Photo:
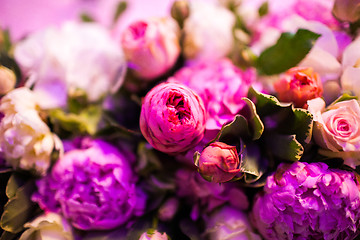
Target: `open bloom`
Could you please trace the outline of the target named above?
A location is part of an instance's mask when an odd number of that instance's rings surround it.
[[[50,165],[51,159],[51,154],[57,147],[59,151],[62,147],[61,141],[50,130],[40,117],[38,112],[39,106],[32,91],[28,88],[22,87],[23,88],[18,88],[10,92],[1,99],[0,110],[4,116],[1,120],[0,127],[0,146],[1,150],[4,154],[6,161],[15,168],[20,168],[26,170],[35,170],[36,173],[44,176]]]
[[[206,129],[213,130],[220,130],[223,124],[233,120],[234,116],[244,107],[245,103],[241,98],[246,97],[250,86],[255,80],[255,72],[251,69],[243,71],[237,67],[228,59],[224,58],[216,61],[209,61],[180,69],[173,77],[170,77],[168,81],[173,82],[179,82],[187,86],[196,92],[203,99],[207,113]]]
[[[25,75],[30,79],[26,82],[27,86],[34,86],[34,92],[39,101],[40,107],[47,109],[67,106],[67,97],[75,94],[80,89],[86,93],[88,100],[92,102],[101,100],[106,94],[116,92],[122,84],[126,68],[125,58],[122,50],[110,36],[110,34],[103,26],[93,23],[83,23],[67,22],[57,28],[48,28],[42,31],[31,34],[24,40],[19,42],[16,46],[15,51],[15,57]]]
[[[195,146],[203,137],[205,128],[206,114],[203,102],[199,96],[189,88],[184,85],[177,83],[168,83],[160,84],[150,90],[144,99],[141,111],[140,120],[140,128],[143,135],[150,144],[156,149],[163,152],[174,154],[184,152]]]
[[[99,229],[111,229],[127,222],[133,216],[143,214],[145,197],[144,196],[138,197],[142,193],[136,189],[134,180],[136,180],[126,156],[124,155],[111,145],[101,140],[94,140],[87,143],[87,148],[71,150],[65,153],[63,157],[59,159],[53,168],[50,174],[37,182],[38,192],[32,196],[34,201],[38,202],[42,209],[61,213],[75,227],[82,230]]]
[[[129,62],[129,66],[141,78],[150,80],[160,76],[168,71],[175,63],[180,53],[180,46],[179,41],[180,31],[178,25],[172,18],[168,17],[169,18],[153,18],[146,20],[137,21],[133,23],[122,33],[121,42],[123,48],[126,56]]]
[[[199,171],[202,176],[206,179],[212,182],[217,182],[217,183],[229,181],[237,175],[240,171],[240,162],[236,147],[235,146],[231,146],[221,142],[214,142],[205,148],[201,153],[199,160]]]
[[[46,239],[69,240],[73,240],[75,239],[71,225],[60,215],[52,212],[48,212],[38,217],[32,221],[24,225],[25,228],[29,228],[21,235],[20,240],[32,240],[36,235],[37,239],[46,240]]]
[[[353,173],[337,169],[329,169],[325,163],[307,163],[297,162],[290,165],[284,164],[280,165],[275,173],[268,177],[263,192],[256,196],[252,212],[255,224],[259,231],[265,239],[272,239],[276,240],[289,239],[323,239],[328,240],[337,239],[348,240],[353,239],[357,236],[360,220],[360,187]]]
[[[325,108],[325,103],[322,99],[318,98],[309,101],[309,111],[313,114],[315,123],[313,135],[316,142],[319,145],[323,148],[336,152],[342,151],[347,152],[360,151],[360,107],[357,100],[350,100],[338,102],[329,106],[330,107]],[[358,164],[353,160],[355,159],[345,157],[345,163],[353,167]]]
[[[212,214],[206,220],[206,224],[207,226],[205,232],[207,239],[212,240],[261,240],[260,236],[254,233],[247,216],[245,213],[233,207],[225,206],[216,211]]]
[[[310,68],[303,68],[295,67],[290,69],[283,75],[280,78],[276,83],[275,81],[274,87],[278,95],[279,100],[285,102],[293,102],[295,107],[303,108],[307,108],[307,100],[313,99],[322,96],[323,89],[321,80],[319,75]]]

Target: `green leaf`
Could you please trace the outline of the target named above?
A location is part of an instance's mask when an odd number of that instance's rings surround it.
[[[12,46],[10,34],[9,30],[2,30],[2,32],[0,28],[0,32],[2,35],[2,42],[0,42],[0,50],[5,52],[9,52]]]
[[[0,240],[12,240],[18,237],[16,236],[19,234],[15,234],[7,231],[3,231],[2,236],[1,234]]]
[[[94,22],[94,19],[87,13],[81,13],[80,15],[81,21],[86,22]]]
[[[23,225],[30,220],[36,208],[36,203],[32,202],[30,198],[33,193],[35,189],[35,185],[34,181],[28,181],[27,183],[17,189],[16,194],[6,203],[4,207],[4,211],[1,217],[0,224],[2,228],[6,231],[13,233],[18,233],[24,229]]]
[[[327,107],[329,108],[331,106],[339,102],[346,101],[354,99],[357,100],[358,98],[359,97],[349,95],[349,94],[346,93],[344,94],[338,98],[331,104],[329,104],[331,105]]]
[[[268,12],[269,10],[269,6],[267,1],[263,3],[260,7],[258,11],[259,16],[261,17],[265,16]]]
[[[79,114],[71,113],[67,113],[60,109],[54,109],[50,111],[49,115],[52,123],[59,126],[67,131],[72,132],[89,133],[87,134],[93,135],[96,133],[97,127],[100,120],[102,111],[101,106],[95,105],[91,105],[86,108],[82,110]]]
[[[113,22],[115,23],[124,12],[127,8],[127,2],[125,1],[120,1],[117,6],[116,9],[114,16]]]
[[[294,161],[299,161],[304,151],[304,147],[296,140],[296,136],[294,135],[284,135],[273,133],[272,133],[267,136],[266,135],[266,140],[267,148],[270,149],[274,156],[283,160]]]
[[[244,174],[243,179],[246,184],[249,184],[254,183],[261,178],[262,175],[266,172],[267,164],[267,163],[263,161],[263,157],[260,152],[259,146],[255,144],[250,142],[250,143],[246,145],[243,149],[244,149],[242,156],[242,160],[240,168],[241,170]]]
[[[306,56],[313,46],[315,42],[321,35],[318,34],[305,29],[299,29],[295,34],[289,33],[282,33],[276,44],[270,47],[263,51],[259,57],[256,62],[256,66],[261,74],[270,75],[282,73],[290,68],[295,66]]]
[[[6,195],[9,199],[15,196],[18,189],[26,183],[29,180],[22,177],[22,176],[16,173],[15,173],[11,175],[8,181],[6,188]]]
[[[243,98],[243,99],[246,103],[250,111],[249,112],[247,117],[246,115],[246,120],[248,121],[250,126],[252,130],[252,140],[256,140],[260,138],[264,130],[264,125],[256,111],[256,107],[254,103],[249,99],[247,98]]]

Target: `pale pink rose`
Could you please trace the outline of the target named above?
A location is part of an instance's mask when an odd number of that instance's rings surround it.
[[[314,129],[313,135],[316,143],[323,148],[335,152],[356,152],[360,151],[360,107],[358,101],[354,99],[335,103],[325,108],[325,103],[320,97],[312,100],[308,101],[308,110],[314,117]],[[349,155],[344,155],[345,163],[353,167],[353,166],[357,165]]]
[[[232,179],[240,172],[240,160],[235,146],[231,146],[226,144],[222,142],[214,142],[205,148],[201,153],[198,166],[200,174],[208,181],[218,183],[230,181]]]
[[[216,60],[225,57],[232,49],[234,42],[232,30],[235,23],[235,17],[232,12],[221,5],[209,2],[191,1],[189,3],[190,11],[190,15],[184,22],[184,45],[183,50],[186,58],[197,62],[206,60],[207,61]]]
[[[142,106],[140,118],[140,128],[143,135],[150,144],[156,149],[163,152],[173,154],[183,153],[197,145],[202,139],[204,135],[206,118],[206,111],[202,100],[194,91],[182,84],[178,83],[170,83],[169,82],[159,84],[148,92],[144,99]]]
[[[133,23],[122,33],[121,39],[121,43],[129,63],[129,67],[141,78],[149,80],[159,77],[173,67],[180,53],[180,48],[179,41],[180,31],[176,22],[172,18],[169,17],[165,18],[152,18],[145,20],[140,20]]]
[[[280,78],[276,83],[275,81],[274,87],[278,95],[279,100],[285,102],[292,102],[295,107],[302,108],[307,108],[307,101],[322,96],[323,89],[320,77],[312,68],[305,68],[295,67],[290,69],[284,74]]]
[[[3,95],[14,89],[16,82],[16,77],[13,71],[1,65],[0,66],[0,94]]]

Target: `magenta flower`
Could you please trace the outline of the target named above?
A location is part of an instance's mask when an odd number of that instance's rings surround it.
[[[255,74],[253,70],[242,71],[234,65],[232,63],[229,59],[223,59],[213,62],[206,62],[196,65],[184,68],[177,72],[174,76],[169,79],[170,82],[179,82],[185,84],[196,92],[203,100],[208,114],[207,118],[206,129],[220,129],[223,124],[234,119],[232,118],[242,109],[245,104],[242,98],[247,96],[248,90],[252,82],[254,82]]]
[[[209,181],[218,183],[230,181],[232,179],[240,172],[240,160],[235,146],[231,146],[221,142],[213,142],[203,150],[199,158],[199,171],[202,176]]]
[[[163,83],[158,85],[148,92],[144,99],[141,111],[140,122],[140,128],[142,133],[148,142],[156,149],[163,152],[174,154],[184,152],[195,146],[203,137],[205,128],[206,114],[203,102],[199,96],[189,88],[179,83]]]
[[[42,209],[60,213],[75,227],[82,230],[101,229],[110,229],[118,226],[127,223],[132,216],[142,214],[144,206],[145,197],[139,197],[140,192],[135,187],[134,180],[134,176],[126,157],[114,147],[103,141],[94,139],[91,143],[87,142],[87,148],[70,150],[56,163],[49,175],[37,182],[38,192],[33,196],[33,200],[39,203]]]
[[[204,179],[194,170],[179,169],[176,173],[177,196],[185,198],[188,204],[192,205],[191,218],[194,220],[198,219],[201,214],[210,214],[217,208],[226,204],[241,210],[245,210],[250,206],[246,195],[239,186],[235,183],[218,184],[218,183],[209,182]]]
[[[180,48],[179,41],[180,31],[176,22],[171,18],[153,18],[146,20],[138,21],[131,24],[123,33],[121,37],[121,43],[129,63],[129,67],[141,78],[150,80],[160,76],[168,71],[175,63],[180,53]]]
[[[265,239],[274,239],[278,240],[287,239],[341,239],[343,240],[354,239],[357,234],[360,221],[360,187],[353,173],[337,169],[329,169],[325,163],[307,163],[297,162],[290,165],[282,164],[275,173],[268,178],[263,192],[256,197],[252,213],[255,224],[259,231]]]

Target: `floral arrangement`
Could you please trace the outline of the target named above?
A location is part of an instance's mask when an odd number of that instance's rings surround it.
[[[112,7],[112,12],[81,14],[81,18],[30,32],[18,39],[11,38],[12,29],[1,28],[0,49],[0,148],[1,240],[63,239],[68,240],[181,240],[340,239],[356,239],[360,234],[360,40],[360,0],[224,0],[212,1],[178,0],[172,2],[170,11],[160,17],[145,17],[124,25],[120,24],[132,2],[121,1]],[[113,20],[109,26],[96,18],[100,16]],[[99,0],[88,4],[101,5]]]

